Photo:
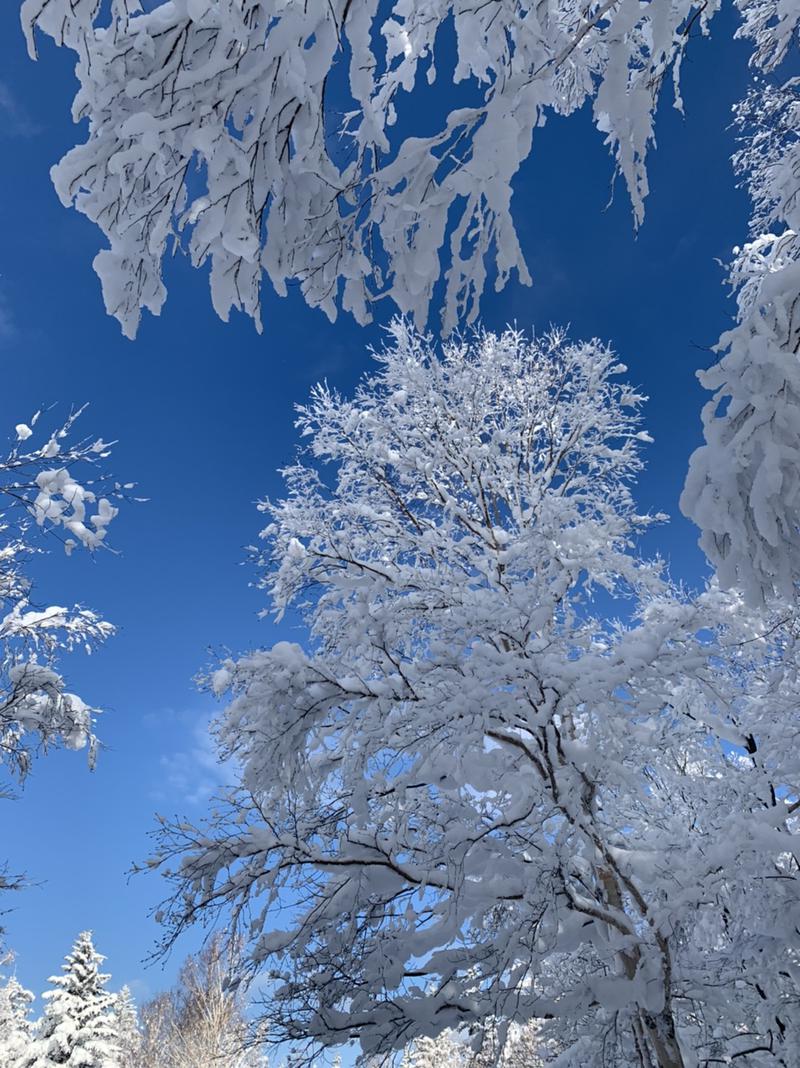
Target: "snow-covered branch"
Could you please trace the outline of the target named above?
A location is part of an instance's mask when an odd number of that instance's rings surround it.
[[[271,1039],[332,1045],[356,1038],[367,1057],[443,1031],[538,1019],[567,1064],[694,1066],[718,1046],[727,1057],[740,1051],[742,1027],[786,1050],[796,1043],[797,883],[794,801],[800,794],[796,612],[759,613],[714,585],[694,600],[670,584],[661,564],[641,557],[637,537],[654,519],[636,512],[631,482],[642,468],[641,396],[616,378],[624,369],[600,343],[570,343],[560,332],[531,341],[514,331],[453,341],[440,354],[400,322],[390,344],[351,400],[320,385],[297,416],[306,451],[285,473],[287,495],[264,505],[263,583],[274,611],[301,610],[310,628],[307,649],[287,642],[220,664],[208,684],[232,699],[218,726],[220,753],[239,762],[242,780],[204,826],[164,824],[160,860],[176,880],[176,895],[164,912],[168,943],[188,925],[230,911],[248,949],[241,976],[259,975]]]
[[[143,307],[157,315],[166,297],[161,262],[172,245],[185,249],[196,266],[210,261],[213,306],[224,319],[236,307],[259,320],[262,273],[279,293],[298,282],[307,301],[333,317],[340,305],[364,322],[375,299],[390,298],[400,311],[424,324],[436,280],[446,275],[445,329],[474,318],[487,280],[502,288],[512,272],[529,282],[510,209],[513,178],[531,149],[534,130],[550,115],[567,115],[593,100],[595,120],[629,189],[636,219],[641,219],[648,189],[645,160],[661,85],[671,70],[676,80],[690,28],[705,30],[719,0],[547,0],[534,6],[517,0],[366,0],[308,4],[299,0],[171,0],[144,8],[137,0],[112,0],[109,12],[95,0],[24,0],[21,18],[34,56],[37,29],[76,51],[81,86],[72,109],[75,119],[89,119],[89,140],[68,153],[52,173],[60,196],[99,225],[109,244],[95,259],[108,310],[133,337]],[[420,94],[440,77],[458,83],[460,102],[432,129],[419,130]],[[443,38],[453,29],[457,56],[452,70]]]
[[[724,585],[740,587],[752,602],[779,596],[794,598],[800,577],[800,264],[798,185],[800,179],[800,81],[794,77],[781,84],[765,78],[740,106],[737,115],[743,144],[734,161],[754,203],[750,239],[735,255],[730,280],[737,294],[738,322],[719,341],[720,360],[699,377],[713,395],[703,411],[706,444],[693,455],[681,507],[703,530],[701,544]],[[788,4],[781,19],[770,4],[761,4],[759,22],[748,21],[744,29],[762,43],[760,57],[770,73],[791,41],[800,9]]]
[[[127,489],[109,479],[100,466],[112,447],[101,439],[75,439],[74,424],[81,411],[76,411],[58,428],[42,440],[38,439],[40,413],[16,427],[16,440],[5,457],[0,459],[0,764],[19,777],[26,775],[34,749],[60,743],[70,748],[89,747],[91,761],[94,757],[93,709],[78,696],[68,691],[57,665],[58,654],[81,646],[88,652],[112,633],[113,627],[88,608],[39,604],[27,570],[31,557],[43,550],[48,538],[60,543],[68,556],[77,546],[92,551],[104,546],[108,527],[119,509],[111,502],[122,497]]]

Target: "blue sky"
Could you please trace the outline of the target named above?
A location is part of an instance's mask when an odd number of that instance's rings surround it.
[[[204,734],[213,705],[191,682],[216,650],[268,645],[287,633],[257,616],[263,596],[251,588],[245,549],[261,528],[255,500],[281,491],[275,471],[294,453],[293,407],[322,376],[346,391],[369,365],[367,346],[381,341],[381,323],[362,329],[345,316],[333,325],[293,294],[284,300],[266,292],[262,337],[242,317],[224,325],[212,314],[205,277],[178,260],[167,268],[169,299],[160,319],[146,318],[135,343],[126,341],[104,311],[91,263],[101,236],[86,220],[61,208],[49,182],[48,169],[76,140],[68,109],[74,89],[71,55],[43,44],[38,65],[27,60],[14,1],[0,10],[0,439],[42,405],[90,404],[82,420],[87,432],[118,440],[112,467],[122,480],[136,480],[148,503],[127,506],[111,528],[119,556],[55,555],[38,563],[36,581],[50,602],[82,601],[119,625],[119,634],[91,659],[77,654],[65,666],[72,689],[108,711],[98,727],[107,748],[92,775],[80,754],[54,754],[36,766],[20,800],[1,805],[3,855],[36,884],[13,901],[6,925],[21,981],[40,992],[81,929],[92,928],[117,986],[130,982],[140,998],[171,982],[189,939],[164,966],[144,967],[158,932],[147,912],[165,892],[157,876],[126,877],[130,864],[147,856],[154,812],[199,816],[218,773]],[[699,408],[705,398],[693,376],[733,314],[719,264],[745,236],[747,198],[734,185],[729,159],[734,143],[729,111],[746,84],[747,47],[732,41],[733,16],[724,12],[708,41],[695,40],[684,66],[685,118],[663,103],[650,167],[651,190],[644,227],[635,236],[625,189],[618,187],[609,206],[611,161],[586,112],[535,131],[533,153],[516,183],[514,207],[535,287],[513,285],[485,301],[483,321],[490,328],[570,323],[573,336],[597,336],[614,344],[633,380],[650,395],[645,421],[655,439],[638,495],[643,506],[670,513],[673,522],[649,536],[648,547],[669,557],[674,576],[696,583],[704,571],[694,530],[678,513],[677,502],[689,455],[700,439]]]

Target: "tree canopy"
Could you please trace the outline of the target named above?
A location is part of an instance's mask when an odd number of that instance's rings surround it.
[[[229,909],[248,949],[238,974],[266,978],[265,1017],[272,1039],[333,1045],[355,1038],[368,1056],[447,1029],[545,1018],[543,1034],[583,1068],[639,1063],[678,1068],[769,1047],[771,1063],[788,1063],[795,1040],[796,864],[791,844],[797,817],[797,622],[791,606],[758,612],[714,583],[694,598],[671,584],[662,563],[642,557],[637,538],[656,518],[637,513],[631,483],[642,467],[641,395],[617,379],[625,367],[599,342],[571,343],[559,331],[531,341],[516,331],[451,341],[442,352],[398,322],[391,342],[351,400],[321,385],[297,415],[305,453],[284,472],[288,495],[266,503],[262,582],[274,611],[299,610],[311,635],[308,649],[286,642],[220,664],[208,684],[232,699],[218,726],[220,753],[241,765],[241,781],[205,825],[165,825],[160,857],[177,884],[165,916],[169,940],[192,922]]]

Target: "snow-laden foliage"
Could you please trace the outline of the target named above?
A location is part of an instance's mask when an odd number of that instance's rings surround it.
[[[307,301],[332,317],[340,304],[364,322],[374,300],[389,297],[400,310],[424,322],[435,283],[446,270],[445,328],[474,317],[487,278],[502,288],[512,271],[529,281],[510,210],[513,177],[530,151],[535,128],[550,114],[567,115],[591,100],[595,120],[630,191],[636,219],[640,221],[648,188],[645,159],[662,84],[675,75],[692,31],[704,31],[720,0],[547,0],[535,5],[515,0],[329,0],[177,0],[143,4],[135,0],[24,0],[21,15],[33,56],[37,28],[75,51],[80,88],[72,109],[76,120],[89,119],[88,140],[67,154],[52,173],[60,197],[98,224],[109,244],[94,260],[108,310],[132,337],[144,307],[157,314],[166,298],[161,261],[174,244],[187,250],[194,265],[210,262],[212,300],[222,318],[238,307],[258,321],[263,272],[279,294],[298,281]],[[458,82],[458,105],[441,117],[425,104],[425,82]],[[456,39],[454,65],[448,38]]]
[[[257,977],[270,1039],[330,1046],[355,1038],[368,1058],[444,1031],[542,1020],[542,1040],[563,1051],[560,1066],[690,1068],[735,1056],[749,1067],[792,1064],[799,1046],[797,808],[800,803],[798,625],[794,609],[758,612],[714,585],[694,599],[671,585],[660,562],[643,559],[637,541],[653,520],[637,513],[630,483],[641,469],[641,395],[616,379],[624,369],[603,344],[569,342],[559,333],[530,341],[514,331],[450,342],[441,357],[400,322],[392,342],[351,400],[319,385],[297,419],[307,450],[285,473],[287,495],[264,505],[263,583],[275,613],[301,612],[310,628],[308,646],[285,642],[218,665],[209,685],[232,700],[218,726],[220,754],[239,761],[242,779],[202,826],[164,824],[160,859],[175,881],[175,895],[162,914],[168,943],[188,925],[229,911],[248,949],[238,973]]]
[[[404,1049],[401,1064],[403,1068],[469,1068],[471,1050],[450,1031],[445,1031],[433,1038],[424,1036],[412,1042]]]
[[[737,111],[743,141],[734,162],[750,193],[754,208],[749,241],[736,254],[730,277],[738,300],[738,323],[719,340],[720,360],[699,378],[713,394],[703,413],[706,444],[693,455],[681,507],[703,529],[701,544],[725,586],[738,585],[750,600],[758,601],[775,593],[791,599],[800,580],[800,264],[800,208],[797,195],[800,172],[800,80],[793,78],[778,84],[771,78],[761,80]],[[795,38],[800,5],[762,3],[747,12],[744,30],[760,42],[758,63],[771,73]]]
[[[473,1036],[444,1031],[434,1038],[426,1037],[418,1038],[404,1049],[399,1064],[400,1068],[542,1068],[553,1061],[556,1052],[541,1039],[540,1029],[534,1021],[522,1026],[511,1024],[502,1040],[492,1021],[485,1021]]]
[[[115,1010],[116,997],[104,988],[110,976],[100,973],[100,966],[105,958],[94,949],[91,932],[82,932],[62,967],[63,975],[49,978],[52,988],[43,995],[47,1004],[35,1038],[29,1045],[19,1063],[19,1068],[54,1068],[59,1065],[68,1068],[122,1068],[115,1028]]]
[[[142,1043],[142,1037],[139,1025],[138,1011],[132,994],[128,986],[124,986],[115,997],[112,1008],[113,1024],[113,1031],[119,1051],[120,1068],[133,1068]]]
[[[20,984],[12,974],[6,978],[0,977],[0,1063],[6,1068],[15,1068],[22,1055],[29,1048],[32,1032],[30,1016],[31,1005],[35,996]]]
[[[89,651],[112,633],[113,627],[87,608],[42,604],[27,572],[31,557],[44,549],[48,540],[62,545],[68,556],[79,545],[91,551],[104,545],[108,526],[118,511],[112,502],[126,491],[103,474],[99,466],[109,455],[110,445],[100,439],[77,439],[73,430],[77,412],[50,435],[39,434],[39,412],[29,422],[16,425],[16,440],[5,457],[0,456],[0,767],[21,779],[27,773],[35,748],[61,744],[73,749],[88,746],[93,761],[96,748],[92,725],[94,710],[75,694],[69,692],[57,666],[58,654],[80,646]]]

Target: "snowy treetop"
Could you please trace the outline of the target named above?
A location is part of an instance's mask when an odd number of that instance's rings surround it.
[[[600,343],[571,343],[560,332],[531,341],[513,331],[452,341],[442,354],[399,322],[377,368],[350,400],[320,385],[297,415],[306,448],[285,474],[287,494],[267,503],[261,578],[274,611],[302,611],[312,635],[307,647],[285,641],[221,663],[208,682],[230,702],[216,729],[221,754],[239,762],[240,780],[201,826],[165,823],[159,858],[175,881],[175,895],[163,913],[168,944],[185,926],[228,910],[247,950],[237,977],[258,976],[270,1039],[331,1046],[356,1038],[366,1059],[447,1029],[479,1029],[482,1021],[542,1020],[542,1039],[565,1051],[559,1064],[589,1068],[636,1063],[640,1049],[660,1068],[694,1068],[717,1053],[742,1055],[751,1046],[795,1042],[798,1024],[791,977],[798,958],[795,837],[800,793],[797,614],[789,604],[758,611],[714,583],[695,597],[672,585],[661,562],[642,558],[636,537],[652,521],[636,511],[630,479],[641,469],[640,394],[616,379],[623,368]]]

